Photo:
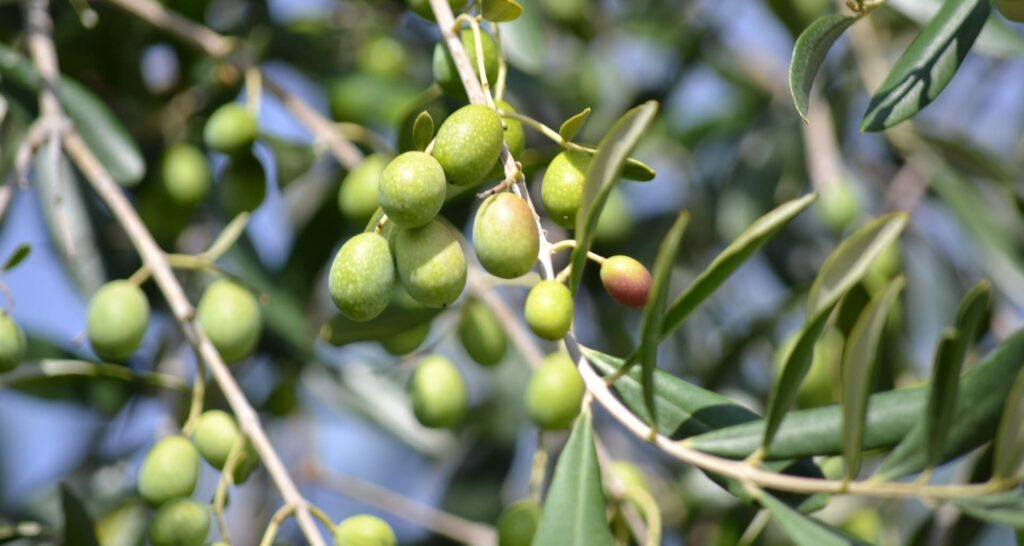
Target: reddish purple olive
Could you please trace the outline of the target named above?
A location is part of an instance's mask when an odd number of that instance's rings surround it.
[[[602,265],[600,273],[601,281],[609,295],[622,305],[633,308],[643,308],[647,302],[652,282],[651,274],[643,264],[630,257],[622,255],[618,255],[607,258]]]

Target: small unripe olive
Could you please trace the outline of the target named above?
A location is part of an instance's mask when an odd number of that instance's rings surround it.
[[[186,437],[175,435],[160,439],[146,455],[139,472],[138,489],[141,498],[151,505],[158,506],[172,499],[190,496],[195,489],[199,470],[199,455],[194,445]]]
[[[525,146],[525,135],[522,123],[518,120],[507,117],[500,117],[505,125],[504,134],[504,142],[511,154],[515,158],[520,158]],[[490,180],[498,179],[502,180],[505,178],[504,165],[499,159],[485,179]],[[496,108],[508,113],[515,113],[518,111],[509,103],[499,98],[494,101]]]
[[[343,245],[336,255],[329,274],[329,291],[335,305],[347,317],[356,321],[365,321],[374,318],[386,308],[391,297],[394,280],[394,263],[387,239],[373,231],[354,236]]]
[[[434,78],[447,95],[453,98],[465,100],[467,96],[453,59],[444,42],[439,42],[434,48],[432,65]],[[495,41],[488,33],[481,30],[481,40],[485,72],[488,81],[492,86],[497,78],[499,65],[498,50]],[[479,64],[474,35],[472,29],[463,29],[459,34],[473,68],[475,74],[479,74],[478,69]]]
[[[431,21],[435,20],[432,10],[430,6],[429,0],[407,0],[407,4],[411,10],[420,16]],[[453,14],[457,14],[458,11],[464,8],[468,1],[469,0],[448,0],[448,3],[452,10]]]
[[[419,90],[408,79],[400,77],[388,77],[375,73],[355,72],[336,79],[329,84],[329,99],[331,114],[337,120],[362,124],[387,125],[391,126],[399,123],[403,114],[413,99],[419,94]]]
[[[87,319],[87,335],[93,349],[100,358],[111,361],[121,361],[130,357],[139,347],[147,328],[150,312],[150,307],[145,295],[139,287],[126,280],[116,280],[107,283],[94,294],[89,304]]]
[[[209,118],[204,128],[204,141],[207,147],[213,150],[227,154],[236,154],[248,151],[257,136],[258,130],[257,121],[253,115],[244,105],[237,103],[229,103],[218,108]]]
[[[651,275],[645,266],[633,258],[622,255],[608,257],[601,266],[600,275],[602,283],[606,290],[617,302],[628,307],[641,308],[646,305],[651,287],[652,279]]]
[[[366,158],[345,176],[340,186],[338,196],[339,209],[344,217],[357,222],[366,222],[378,208],[379,204],[378,190],[380,177],[391,159],[387,156],[382,154],[375,154]]]
[[[262,203],[266,195],[267,189],[265,172],[262,165],[256,157],[251,154],[246,153],[231,157],[221,175],[219,186],[220,197],[225,208],[231,215],[236,215],[242,212],[252,212]]]
[[[446,188],[445,173],[438,161],[426,153],[411,150],[400,155],[390,162],[380,176],[378,191],[378,196],[381,208],[396,225],[411,228],[423,226],[435,218],[445,202]]]
[[[443,307],[451,304],[460,296],[466,284],[467,268],[464,253],[458,241],[449,228],[440,222],[435,220],[422,227],[398,230],[395,242],[395,254],[397,267],[402,284],[409,294],[417,301],[425,305],[435,307]]]
[[[530,291],[526,299],[524,315],[527,323],[533,332],[540,337],[549,340],[556,340],[564,337],[571,327],[573,316],[573,305],[572,294],[564,284],[553,280],[546,280],[538,283]]]
[[[210,516],[208,507],[204,504],[191,499],[177,499],[162,506],[155,514],[149,528],[149,539],[152,546],[202,546],[205,542],[210,529]]]
[[[582,202],[583,190],[586,172],[592,157],[584,152],[566,151],[557,155],[550,163],[543,177],[541,191],[542,202],[549,217],[559,225],[570,229],[575,228],[577,214]]]
[[[533,374],[527,386],[524,398],[527,414],[532,422],[544,430],[557,430],[569,428],[580,411],[580,406],[585,393],[585,385],[575,365],[569,356],[563,353],[556,353],[546,357],[542,365]]]
[[[498,541],[498,546],[530,546],[539,523],[541,513],[541,509],[537,502],[530,499],[522,499],[511,504],[503,510],[497,521]]]
[[[410,389],[414,414],[419,422],[427,427],[436,428],[451,427],[459,423],[466,413],[468,406],[468,395],[466,386],[461,374],[452,362],[446,358],[438,355],[433,355],[425,358],[419,363],[411,378]]]
[[[397,356],[409,354],[417,349],[425,340],[429,336],[431,324],[429,320],[379,341],[382,346],[389,354]]]
[[[178,143],[167,149],[165,153],[161,164],[160,179],[166,193],[175,203],[184,206],[192,206],[203,200],[208,194],[212,184],[210,170],[205,157],[199,149],[189,143]]]
[[[260,337],[262,326],[261,312],[257,300],[247,288],[229,279],[219,279],[207,287],[201,297],[197,309],[197,320],[227,363],[237,362],[249,356],[255,349]]]
[[[242,435],[234,417],[222,410],[210,410],[203,413],[197,421],[193,436],[193,440],[200,455],[212,466],[218,470],[222,470],[235,443],[241,439]],[[245,481],[258,462],[259,458],[252,443],[247,441],[234,467],[233,476],[234,483],[239,484]]]
[[[397,545],[397,539],[391,527],[383,520],[377,517],[369,515],[357,515],[345,519],[336,526],[334,536],[335,546],[393,546]]]
[[[611,461],[609,468],[612,474],[621,484],[626,489],[636,489],[646,491],[650,490],[649,484],[642,470],[629,461],[623,460]]]
[[[26,339],[23,331],[20,327],[9,314],[0,312],[0,373],[6,372],[14,369],[23,360],[26,349]]]
[[[402,44],[393,38],[385,34],[381,34],[367,39],[359,48],[357,55],[357,63],[363,71],[385,77],[398,77],[402,75],[408,62],[408,56]]]
[[[476,215],[473,230],[473,243],[478,259],[485,270],[498,277],[509,279],[521,276],[529,272],[538,258],[539,246],[539,233],[533,213],[524,200],[512,193],[503,192],[488,197],[480,206]]]
[[[1024,0],[997,0],[996,3],[997,9],[1001,12],[1003,16],[1012,21],[1019,22],[1024,22]]]
[[[827,226],[837,231],[841,231],[855,219],[859,211],[859,198],[849,182],[839,180],[834,183],[822,189],[817,206],[818,216]]]
[[[507,336],[501,323],[489,307],[480,300],[471,300],[465,304],[458,328],[459,338],[468,355],[476,362],[484,366],[492,366],[501,361],[507,351]]]
[[[482,181],[489,173],[499,158],[504,136],[501,120],[493,110],[483,105],[467,105],[456,111],[443,122],[434,140],[433,155],[441,166],[449,182],[462,186],[472,185]]]

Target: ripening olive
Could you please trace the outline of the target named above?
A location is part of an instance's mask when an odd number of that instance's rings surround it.
[[[166,437],[158,441],[147,454],[140,468],[138,480],[138,491],[143,500],[155,507],[172,499],[191,495],[196,486],[199,470],[199,455],[194,445],[185,436],[176,435]]]
[[[410,9],[414,12],[422,17],[431,21],[435,20],[432,10],[430,6],[429,0],[407,0]],[[464,8],[468,1],[469,0],[448,0],[448,3],[454,13],[455,13]]]
[[[1017,22],[1024,22],[1024,0],[997,0],[996,3],[997,9],[1009,20]]]
[[[227,154],[236,154],[248,151],[257,136],[258,128],[256,118],[244,105],[237,103],[229,103],[218,108],[209,118],[204,128],[204,141],[207,147],[213,150]]]
[[[502,324],[486,304],[478,300],[470,300],[464,306],[458,329],[459,338],[468,355],[476,362],[484,366],[492,366],[501,361],[507,351],[507,337]]]
[[[251,154],[245,153],[231,158],[221,174],[219,189],[221,200],[225,208],[230,214],[235,215],[244,212],[252,212],[262,203],[266,195],[267,189],[265,172],[259,160]]]
[[[498,277],[509,279],[521,276],[529,272],[537,259],[539,250],[539,233],[533,213],[524,200],[512,193],[503,192],[488,197],[480,206],[477,212],[473,228],[473,242],[477,257],[485,270]]]
[[[418,348],[425,340],[429,336],[431,325],[430,321],[426,321],[409,328],[399,333],[380,340],[382,346],[389,354],[397,356],[409,354]]]
[[[840,231],[850,224],[857,216],[859,209],[859,199],[851,184],[843,180],[837,180],[836,182],[822,189],[817,206],[817,213],[822,222],[833,230]]]
[[[345,519],[336,526],[334,534],[335,546],[393,546],[397,545],[397,539],[391,527],[383,520],[377,517],[369,515],[357,515]]]
[[[4,312],[0,312],[0,373],[6,372],[14,369],[23,360],[26,349],[26,339],[23,331],[10,315]]]
[[[538,283],[530,291],[526,299],[524,315],[528,325],[535,334],[542,338],[550,340],[556,340],[564,337],[571,327],[573,316],[573,305],[572,294],[564,284],[554,280],[546,280]]]
[[[379,315],[387,306],[391,296],[394,279],[394,264],[388,241],[382,236],[372,231],[354,236],[345,243],[338,252],[332,264],[329,275],[329,291],[335,305],[346,317],[356,321],[367,321]]]
[[[197,320],[227,363],[237,362],[249,356],[255,349],[261,335],[262,323],[260,308],[256,299],[247,288],[229,279],[219,279],[207,287],[201,297],[197,309]]]
[[[162,506],[155,514],[149,528],[149,538],[151,546],[203,546],[210,529],[210,515],[207,505],[191,499],[177,499]]]
[[[541,191],[542,202],[549,217],[559,225],[571,229],[576,227],[576,216],[582,201],[585,174],[592,156],[583,152],[571,151],[566,151],[557,155],[550,163],[543,177]]]
[[[504,134],[504,142],[511,154],[515,158],[520,158],[525,146],[525,136],[523,126],[521,121],[507,117],[500,117],[505,125]],[[486,180],[505,179],[504,166],[499,157],[499,159],[485,178]],[[496,108],[507,113],[515,113],[518,111],[509,103],[499,98],[494,101]]]
[[[606,290],[617,302],[628,307],[641,308],[646,305],[652,282],[651,274],[643,264],[630,257],[622,255],[606,258],[601,267],[600,276],[602,283]]]
[[[426,153],[415,151],[400,154],[385,167],[379,179],[378,198],[382,209],[395,224],[402,227],[413,228],[425,225],[436,217],[444,203],[446,194],[446,186],[445,173],[438,161]]]
[[[143,291],[136,285],[126,280],[115,280],[103,285],[93,296],[89,305],[87,319],[87,335],[95,353],[104,360],[121,361],[130,357],[139,347],[147,328],[150,312],[149,304]]]
[[[558,430],[568,428],[579,413],[581,404],[585,393],[585,385],[575,365],[569,356],[563,353],[554,353],[546,357],[540,368],[535,371],[530,379],[526,389],[524,398],[527,414],[533,423],[545,430]]]
[[[203,413],[197,421],[193,435],[193,440],[200,455],[213,467],[222,470],[235,443],[242,438],[240,430],[234,417],[222,410],[210,410]],[[235,484],[243,483],[247,478],[258,462],[259,458],[252,443],[247,441],[235,464],[233,474],[233,480]]]
[[[467,268],[465,257],[461,246],[449,228],[437,220],[418,228],[398,230],[395,242],[395,254],[397,267],[402,284],[409,294],[417,301],[425,305],[435,307],[443,307],[451,304],[460,296],[466,284]]]
[[[447,95],[455,99],[465,100],[467,96],[453,59],[444,43],[440,42],[435,46],[432,63],[434,78]],[[481,30],[480,36],[483,52],[483,59],[487,81],[493,85],[497,78],[499,65],[498,50],[495,41],[488,33]],[[460,34],[461,39],[473,68],[475,74],[479,74],[478,69],[479,64],[474,34],[471,29],[463,29]]]
[[[523,499],[512,503],[503,510],[497,521],[498,542],[499,546],[530,546],[539,523],[541,510],[537,502],[530,499]]]
[[[441,166],[448,181],[455,185],[468,186],[480,182],[487,176],[498,160],[501,151],[504,135],[501,120],[495,111],[484,105],[468,105],[459,109],[446,119],[439,128],[434,141],[433,155]]]
[[[439,355],[431,355],[420,361],[410,380],[410,390],[414,414],[419,422],[425,426],[433,428],[451,427],[459,423],[466,413],[468,405],[468,395],[465,383],[459,371],[451,361]]]
[[[338,197],[339,209],[344,217],[357,222],[365,222],[372,216],[379,206],[378,190],[380,177],[391,159],[387,156],[382,154],[375,154],[366,158],[345,176],[339,188]]]
[[[205,156],[197,147],[187,143],[177,143],[166,150],[161,164],[160,179],[166,194],[177,204],[183,206],[192,206],[203,200],[208,194],[212,184],[210,171]]]

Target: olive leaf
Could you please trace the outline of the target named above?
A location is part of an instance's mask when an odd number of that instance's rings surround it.
[[[421,151],[425,151],[433,138],[434,132],[434,121],[430,114],[423,110],[415,119],[413,124],[412,135],[414,145],[417,150]]]
[[[770,514],[796,546],[840,546],[866,544],[861,541],[846,534],[842,531],[807,515],[803,514],[765,492],[761,492],[758,497],[758,501]]]
[[[583,126],[593,110],[589,106],[587,108],[567,119],[559,128],[559,135],[566,141],[571,141]]]
[[[521,16],[523,12],[523,7],[514,0],[483,0],[481,9],[483,18],[490,21],[496,22],[508,22],[513,21]]]
[[[29,256],[32,246],[26,243],[22,243],[9,255],[2,268],[2,272],[8,272],[17,266],[25,259]]]
[[[981,497],[971,498],[954,499],[953,504],[964,513],[981,520],[1001,525],[1005,525],[1024,530],[1024,490],[1015,490]]]
[[[828,15],[817,19],[800,34],[795,44],[790,66],[789,79],[791,93],[796,108],[801,117],[806,121],[808,114],[810,92],[816,75],[829,50],[842,33],[858,20],[860,16]]]
[[[1024,372],[1018,372],[1014,385],[1003,409],[995,441],[995,448],[993,468],[993,478],[998,479],[1010,479],[1017,475],[1024,460],[1024,405]]]
[[[391,305],[375,318],[362,322],[353,321],[339,314],[324,324],[320,330],[320,337],[329,344],[339,346],[362,341],[377,341],[406,331],[432,319],[440,313],[441,309],[424,307],[411,309]]]
[[[64,515],[64,544],[80,546],[100,546],[96,536],[94,523],[79,498],[74,493],[67,484],[61,484],[61,502]]]

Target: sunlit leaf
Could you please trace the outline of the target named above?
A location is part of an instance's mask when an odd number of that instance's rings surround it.
[[[571,141],[583,126],[590,115],[592,110],[589,106],[582,111],[574,115],[561,124],[559,131],[559,135],[567,141]]]
[[[830,48],[846,29],[859,19],[859,16],[831,15],[818,18],[800,34],[795,45],[790,66],[789,79],[791,93],[797,110],[802,118],[807,119],[809,103],[809,95],[816,75]]]

